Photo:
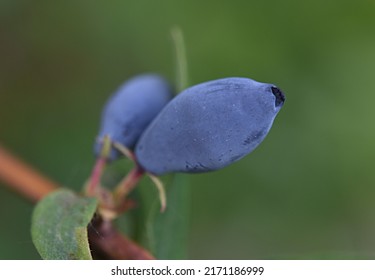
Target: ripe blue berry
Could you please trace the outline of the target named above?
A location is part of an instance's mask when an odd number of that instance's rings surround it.
[[[145,74],[134,77],[123,84],[113,95],[106,104],[102,114],[101,125],[100,131],[98,136],[101,140],[105,135],[109,135],[111,140],[119,143],[130,149],[134,148],[135,145],[143,131],[161,110],[169,101],[172,97],[172,90],[167,81],[163,78],[154,74]],[[99,140],[95,145],[95,154],[99,156],[102,145]],[[113,147],[109,158],[114,159],[118,156],[118,152]]]
[[[281,90],[271,84],[262,83],[246,78],[225,78],[199,84],[189,88],[178,95],[164,108],[143,133],[137,144],[135,151],[138,163],[148,172],[159,175],[171,172],[177,172],[196,173],[216,170],[224,167],[238,160],[253,151],[262,141],[268,133],[277,114],[285,101],[285,97]]]

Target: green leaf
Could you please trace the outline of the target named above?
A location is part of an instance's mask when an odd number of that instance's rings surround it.
[[[171,176],[170,182],[166,184],[167,202],[167,207],[164,213],[160,213],[160,202],[152,184],[148,184],[147,187],[143,185],[141,196],[142,196],[143,220],[141,242],[143,246],[148,247],[149,249],[157,259],[186,259],[187,257],[190,204],[190,192],[187,175],[179,174]],[[152,203],[150,207],[146,207],[148,203]]]
[[[92,259],[88,242],[87,227],[93,216],[97,207],[97,200],[94,198],[89,198],[81,197],[69,190],[63,189],[55,192],[47,196],[38,203],[33,212],[32,219],[31,233],[33,242],[39,253],[43,259],[57,260],[66,259]]]

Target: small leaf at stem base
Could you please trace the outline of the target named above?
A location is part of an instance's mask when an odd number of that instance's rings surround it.
[[[81,197],[69,190],[65,189],[61,189],[48,195],[38,203],[33,212],[31,231],[33,243],[43,259],[57,260],[60,259],[92,259],[88,240],[87,227],[95,213],[97,206],[97,200],[94,198]]]

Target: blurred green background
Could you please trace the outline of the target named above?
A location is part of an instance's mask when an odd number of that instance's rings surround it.
[[[371,0],[345,1],[310,0],[306,1],[224,1],[152,0],[116,1],[60,1],[0,0],[0,143],[48,176],[66,186],[79,190],[89,174],[94,161],[92,150],[102,106],[112,91],[127,78],[142,72],[159,72],[173,82],[175,77],[173,48],[169,34],[172,26],[179,25],[184,33],[188,58],[190,84],[228,76],[242,76],[277,84],[286,93],[287,99],[269,135],[257,150],[236,164],[214,173],[194,175],[190,178],[192,195],[189,240],[189,259],[286,259],[347,258],[371,259],[375,258],[375,131],[374,126],[375,82],[375,2]],[[0,259],[33,259],[39,257],[32,244],[29,231],[32,205],[8,190],[0,181]]]

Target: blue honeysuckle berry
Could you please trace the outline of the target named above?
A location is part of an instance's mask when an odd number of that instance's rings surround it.
[[[130,149],[133,149],[143,131],[167,103],[169,102],[173,95],[173,90],[167,81],[161,76],[154,74],[142,74],[134,77],[124,83],[110,98],[106,104],[102,113],[100,132],[94,148],[96,156],[100,154],[102,147],[101,139],[107,134],[113,142],[117,142]],[[110,159],[116,159],[119,154],[113,147],[110,153]]]
[[[137,161],[143,169],[156,175],[160,175],[172,172],[196,173],[212,171],[222,168],[240,159],[254,150],[262,141],[268,133],[277,114],[283,105],[285,98],[284,94],[275,85],[259,82],[246,78],[225,78],[199,84],[186,89],[178,95],[164,108],[143,133],[137,144],[135,151]]]

